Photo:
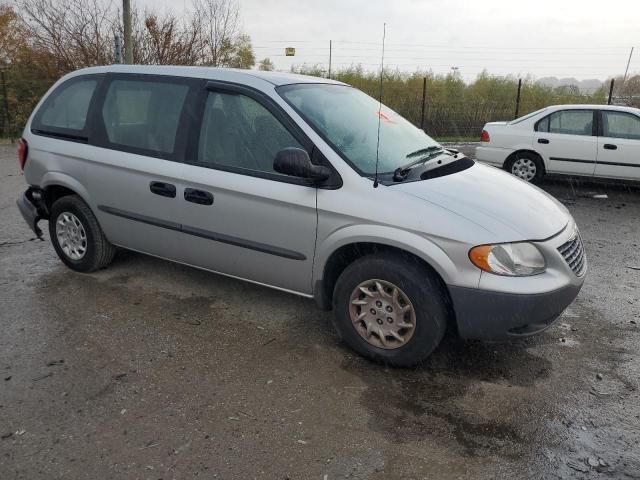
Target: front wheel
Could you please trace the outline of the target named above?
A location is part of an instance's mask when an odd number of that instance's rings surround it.
[[[412,366],[425,360],[436,348],[444,336],[447,324],[446,293],[438,278],[421,263],[395,254],[374,254],[360,258],[346,268],[337,281],[333,294],[334,325],[341,339],[357,352],[370,359],[380,363],[401,367]]]
[[[527,182],[536,183],[541,180],[544,175],[544,167],[540,158],[536,154],[528,152],[518,152],[508,159],[505,165],[505,170],[517,177]]]
[[[53,203],[50,214],[49,227],[50,237],[57,254],[66,265],[74,270],[86,273],[95,271],[109,265],[115,254],[115,248],[106,238],[93,213],[86,203],[79,197],[75,195],[69,195],[61,198]]]

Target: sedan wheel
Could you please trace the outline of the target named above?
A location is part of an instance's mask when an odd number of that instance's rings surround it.
[[[526,157],[518,158],[513,162],[511,169],[511,173],[516,176],[530,183],[536,176],[537,172],[537,166],[535,162],[531,159]]]

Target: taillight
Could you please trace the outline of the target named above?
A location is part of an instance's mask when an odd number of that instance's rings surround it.
[[[483,142],[488,142],[490,141],[490,137],[488,132],[486,130],[482,130],[480,139],[482,143]]]
[[[18,158],[21,170],[24,170],[24,167],[27,160],[28,149],[28,145],[26,141],[22,138],[21,138],[18,143]]]

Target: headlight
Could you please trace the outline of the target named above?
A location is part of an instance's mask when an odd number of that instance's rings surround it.
[[[545,260],[536,246],[530,243],[524,242],[520,243],[513,243],[489,245],[483,245],[472,248],[469,252],[469,258],[473,264],[484,271],[500,275],[511,276],[530,276],[539,274],[544,272],[546,267]]]

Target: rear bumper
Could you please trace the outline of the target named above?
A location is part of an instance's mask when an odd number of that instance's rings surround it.
[[[507,149],[501,148],[492,147],[485,145],[480,146],[476,147],[475,154],[477,160],[482,162],[487,163],[501,167],[503,166],[506,159],[512,151]]]
[[[449,288],[456,316],[459,334],[462,338],[469,339],[502,341],[508,339],[533,335],[541,332],[548,328],[573,301],[580,291],[582,284],[576,285],[572,284],[551,292],[538,294],[514,294],[451,286]]]
[[[42,238],[42,231],[37,225],[38,221],[43,218],[38,207],[39,200],[33,197],[40,194],[30,187],[17,201],[17,206],[25,221],[38,238]]]

